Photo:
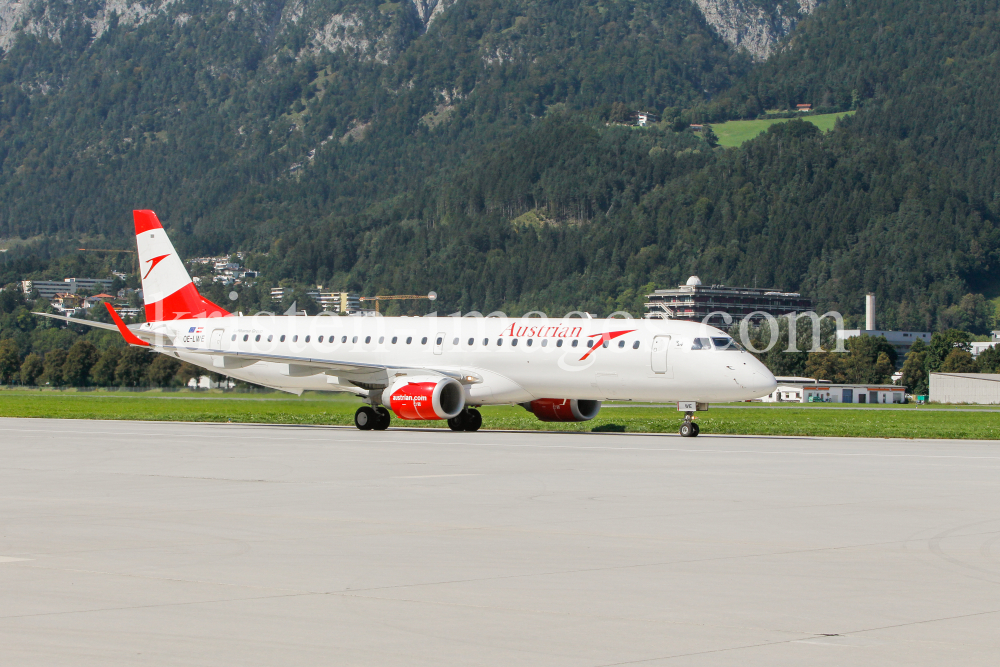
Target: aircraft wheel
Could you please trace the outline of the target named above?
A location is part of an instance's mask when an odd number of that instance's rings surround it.
[[[471,432],[478,431],[482,424],[482,415],[478,410],[473,408],[468,410],[467,417],[465,423],[465,430]]]
[[[384,407],[375,408],[376,420],[372,427],[375,430],[386,430],[389,426],[391,422],[391,416],[388,410]]]
[[[693,424],[689,422],[685,422],[680,426],[679,432],[682,437],[691,437],[695,434]]]
[[[456,416],[447,420],[448,425],[451,430],[456,431],[465,431],[465,426],[466,416],[464,411]]]
[[[360,430],[371,430],[378,422],[378,416],[374,409],[369,406],[362,406],[356,411],[354,419],[356,427]]]
[[[699,435],[700,431],[699,425],[698,424],[693,422],[692,425],[693,430],[692,437],[695,437]]]

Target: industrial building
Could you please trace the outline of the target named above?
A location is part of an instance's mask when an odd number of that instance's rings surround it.
[[[41,298],[51,300],[58,294],[75,294],[80,291],[95,292],[106,292],[111,290],[114,279],[76,278],[67,278],[62,281],[32,280],[22,280],[22,289],[25,295],[30,295],[33,290],[37,290]]]
[[[821,402],[871,404],[897,404],[905,402],[905,387],[888,384],[845,384],[823,383],[812,380],[808,383],[784,383],[779,380],[779,384],[771,394],[760,399],[764,402],[789,402],[802,403]]]
[[[929,397],[932,402],[945,403],[995,404],[1000,404],[1000,374],[970,373],[930,373]]]
[[[773,289],[738,287],[729,287],[722,285],[705,286],[697,276],[691,276],[685,284],[673,289],[656,290],[647,296],[645,317],[652,319],[681,319],[703,321],[712,313],[727,313],[736,321],[754,313],[750,320],[759,321],[765,319],[761,312],[777,317],[785,314],[812,310],[812,301],[796,292],[783,292]],[[723,323],[722,315],[715,314],[708,321],[715,324]]]
[[[843,340],[860,336],[884,337],[889,344],[893,346],[897,354],[896,367],[901,368],[905,357],[916,340],[922,340],[924,344],[929,344],[932,336],[931,332],[909,331],[900,331],[878,330],[876,326],[875,305],[875,294],[868,293],[865,300],[866,324],[865,329],[838,330],[836,334],[837,338]]]

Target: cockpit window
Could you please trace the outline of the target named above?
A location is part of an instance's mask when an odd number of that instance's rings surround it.
[[[691,347],[692,350],[696,350],[711,349],[711,344],[708,338],[695,338]]]
[[[738,345],[734,339],[726,337],[713,337],[712,341],[717,350],[725,350],[740,351],[742,348]]]

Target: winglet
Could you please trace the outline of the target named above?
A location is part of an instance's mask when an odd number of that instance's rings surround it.
[[[128,329],[123,321],[111,305],[111,304],[105,301],[104,303],[119,331],[126,342],[132,345],[149,347],[150,344],[138,338],[132,331]]]

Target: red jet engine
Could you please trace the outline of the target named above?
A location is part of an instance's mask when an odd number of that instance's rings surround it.
[[[597,416],[601,408],[601,401],[593,400],[567,399],[558,399],[544,398],[522,404],[528,411],[533,413],[540,420],[546,422],[577,422],[590,420]]]
[[[391,384],[383,393],[383,400],[400,419],[421,420],[442,420],[454,418],[465,408],[465,391],[461,383],[451,377],[429,376],[427,377],[402,377]]]

